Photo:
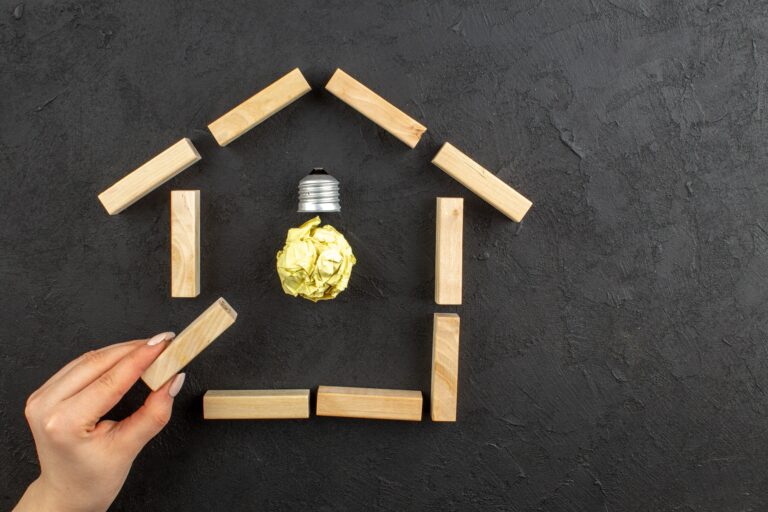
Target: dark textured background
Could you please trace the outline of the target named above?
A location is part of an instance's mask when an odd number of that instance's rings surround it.
[[[16,2],[2,1],[0,11],[0,401],[0,507],[9,509],[38,471],[34,447],[23,418],[24,400],[44,379],[77,354],[104,344],[183,327],[215,298],[223,294],[240,313],[237,324],[191,365],[170,426],[141,454],[113,510],[545,510],[549,511],[764,510],[768,507],[768,351],[768,222],[766,165],[768,49],[768,7],[765,2],[615,0],[495,2],[327,2],[320,8],[275,2],[27,2],[20,20],[12,16]],[[421,389],[428,394],[433,302],[434,196],[465,196],[465,304],[457,309],[463,321],[458,424],[380,422],[323,418],[270,422],[203,422],[200,397],[209,388],[315,387],[322,384]],[[313,166],[325,166],[343,182],[343,215],[325,218],[346,233],[359,259],[349,290],[333,303],[314,304],[282,295],[272,263],[287,229],[307,218],[294,213],[296,183]],[[203,292],[197,300],[169,299],[169,189],[201,188],[203,207]],[[107,216],[96,193],[184,135],[193,138],[204,160],[117,217]],[[226,148],[217,147],[206,124],[297,65],[316,90]],[[523,225],[514,224],[428,163],[444,140],[451,141],[535,202]],[[430,131],[413,151],[321,89],[336,67],[341,67],[427,125]],[[147,393],[139,384],[115,416],[129,412]]]

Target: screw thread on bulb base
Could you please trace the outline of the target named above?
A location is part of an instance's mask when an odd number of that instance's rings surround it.
[[[303,213],[326,212],[340,212],[341,209],[339,197],[339,182],[321,168],[314,168],[311,173],[299,182],[298,193],[299,199],[298,212]]]

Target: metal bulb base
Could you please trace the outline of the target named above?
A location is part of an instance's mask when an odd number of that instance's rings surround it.
[[[339,182],[322,168],[314,168],[311,173],[299,182],[298,193],[299,198],[298,213],[304,213],[341,212],[339,196]]]

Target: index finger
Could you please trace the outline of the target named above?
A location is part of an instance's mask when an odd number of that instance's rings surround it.
[[[75,395],[65,401],[68,405],[71,411],[75,412],[79,418],[84,418],[86,427],[94,427],[101,417],[114,407],[165,348],[165,342],[154,345],[144,344],[134,349],[108,370]]]
[[[55,403],[63,400],[75,394],[100,375],[109,369],[119,360],[140,344],[146,344],[146,340],[134,340],[111,345],[90,351],[72,360],[51,377],[32,394],[39,396],[45,396],[48,402]]]

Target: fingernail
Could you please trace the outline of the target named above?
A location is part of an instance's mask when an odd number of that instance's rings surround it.
[[[176,397],[180,391],[184,383],[185,379],[185,373],[179,373],[174,379],[172,383],[169,388],[168,392],[171,397]]]
[[[176,335],[172,332],[165,332],[156,335],[149,339],[146,345],[153,346],[158,345],[159,343],[173,339]]]

